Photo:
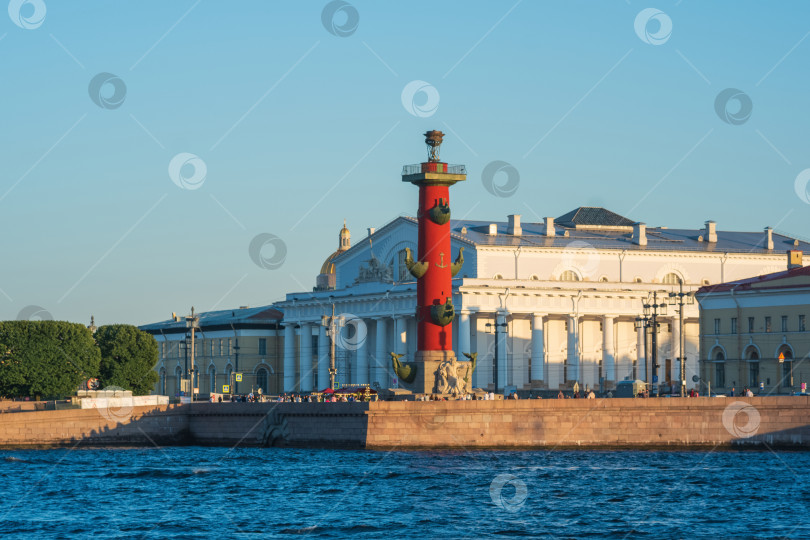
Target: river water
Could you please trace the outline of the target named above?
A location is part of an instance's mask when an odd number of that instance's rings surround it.
[[[386,452],[337,450],[176,447],[172,448],[41,450],[0,451],[0,533],[5,538],[205,538],[246,538],[250,536],[400,538],[510,536],[683,538],[688,537],[810,537],[810,488],[805,481],[810,467],[810,453],[755,451],[736,452],[566,451]]]

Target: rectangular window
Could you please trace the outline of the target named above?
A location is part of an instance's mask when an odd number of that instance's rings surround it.
[[[771,322],[771,317],[767,316],[765,318],[765,332],[770,332],[772,331]]]
[[[263,356],[267,354],[266,352],[267,348],[266,338],[259,338],[258,343],[258,354]]]
[[[714,334],[720,334],[720,320],[719,318],[715,318],[714,321]]]
[[[805,314],[804,316],[803,314],[798,316],[798,331],[802,332],[806,331],[805,322]]]
[[[211,340],[207,340],[209,341],[208,346],[209,356],[213,357],[214,355],[214,341],[212,338]]]
[[[229,338],[228,340],[227,347],[227,353],[230,357],[233,353],[233,340]]]
[[[787,332],[788,330],[788,317],[786,316],[781,316],[781,331],[783,332]]]
[[[738,333],[737,324],[737,318],[735,317],[736,318],[731,318],[731,332],[732,334],[736,334]]]
[[[749,317],[748,320],[748,333],[754,333],[754,317]]]

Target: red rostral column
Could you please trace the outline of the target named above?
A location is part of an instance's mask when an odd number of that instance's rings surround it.
[[[454,260],[451,253],[449,187],[457,182],[466,180],[466,168],[462,165],[449,165],[439,160],[439,152],[443,137],[442,131],[430,131],[425,134],[429,157],[428,161],[417,165],[404,166],[402,180],[419,186],[418,231],[418,259],[413,261],[410,252],[405,262],[410,271],[417,279],[417,355],[415,360],[447,360],[454,357],[452,341],[452,321],[455,314],[452,302],[452,278],[461,268],[463,261],[461,254]]]

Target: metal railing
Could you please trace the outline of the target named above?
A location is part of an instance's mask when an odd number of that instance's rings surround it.
[[[454,164],[452,165],[447,165],[446,170],[441,173],[448,174],[467,174],[466,167],[465,165]],[[422,164],[404,165],[402,171],[402,175],[405,176],[409,175],[418,174],[422,172]]]

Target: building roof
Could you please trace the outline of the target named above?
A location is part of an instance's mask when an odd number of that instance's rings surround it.
[[[555,237],[546,237],[544,222],[521,222],[522,234],[516,237],[507,233],[508,221],[450,220],[451,234],[454,240],[467,242],[479,247],[500,247],[549,248],[564,249],[576,241],[573,247],[615,250],[642,251],[682,251],[712,253],[766,254],[782,254],[791,249],[810,254],[810,243],[772,231],[773,249],[767,250],[767,233],[763,231],[727,231],[717,230],[717,242],[707,242],[705,228],[693,229],[675,229],[664,227],[646,227],[647,246],[641,246],[634,243],[632,229],[633,221],[603,208],[579,207],[556,219],[554,225]],[[417,218],[402,215],[396,218],[376,231],[374,235],[384,234],[398,223],[404,221],[417,225]],[[348,250],[330,257],[330,262],[335,263],[345,254],[368,244],[361,242]],[[496,224],[497,235],[489,236],[489,224]]]
[[[274,328],[283,318],[282,312],[270,306],[253,307],[247,307],[198,313],[200,329],[204,330],[230,329],[232,325],[239,328]],[[180,317],[180,321],[169,319],[164,321],[140,326],[140,329],[152,334],[186,332],[186,322],[184,317]]]
[[[597,226],[632,226],[634,222],[620,215],[601,207],[579,207],[555,219],[556,222],[567,227],[575,227],[576,225]]]
[[[774,290],[801,287],[810,287],[810,266],[800,267],[730,282],[709,286],[705,286],[698,289],[697,294],[706,294],[727,292],[733,290],[736,292],[759,290]]]
[[[643,251],[687,251],[717,253],[766,253],[781,254],[792,248],[810,254],[810,243],[799,241],[784,235],[773,233],[773,250],[766,249],[766,232],[717,231],[717,242],[707,242],[703,237],[705,229],[672,229],[647,227],[646,234],[648,243],[644,247],[633,243],[632,232],[620,230],[576,229],[561,226],[555,223],[556,237],[544,237],[544,225],[540,223],[522,223],[522,236],[507,235],[507,222],[494,222],[497,227],[497,236],[488,235],[490,222],[463,220],[451,220],[451,230],[479,246],[512,246],[565,248],[575,241],[581,242],[583,247],[590,246],[596,249],[634,250]]]

